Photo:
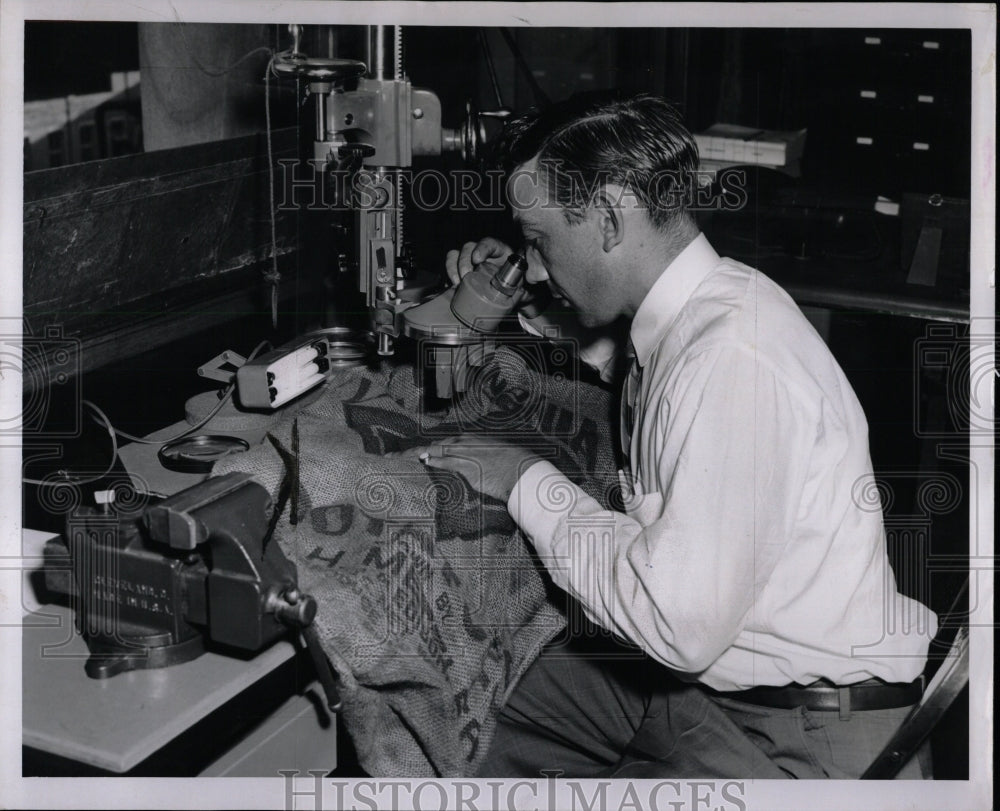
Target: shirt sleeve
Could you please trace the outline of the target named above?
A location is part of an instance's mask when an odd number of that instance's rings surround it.
[[[793,531],[815,426],[808,409],[769,367],[758,361],[751,347],[725,345],[688,359],[683,370],[666,381],[652,381],[654,401],[646,400],[641,423],[642,467],[655,466],[659,491],[646,493],[627,505],[628,513],[609,512],[545,460],[535,464],[522,475],[507,504],[513,518],[529,537],[556,583],[577,598],[594,621],[634,642],[665,664],[686,673],[702,672],[731,645],[754,610],[754,603]]]

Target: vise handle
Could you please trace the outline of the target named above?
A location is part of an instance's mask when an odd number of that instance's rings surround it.
[[[324,653],[313,623],[317,609],[316,599],[300,592],[294,583],[294,569],[284,570],[285,559],[273,544],[266,552],[262,547],[264,539],[263,511],[271,505],[266,493],[247,473],[231,473],[224,476],[208,479],[200,485],[181,492],[147,509],[144,517],[151,536],[175,549],[191,551],[212,537],[216,539],[215,568],[209,577],[209,615],[213,638],[222,639],[231,643],[241,641],[245,647],[258,647],[263,641],[261,628],[264,616],[270,615],[280,624],[302,633],[331,711],[339,710],[341,702],[335,674]],[[257,576],[249,583],[237,574],[249,565]],[[250,530],[248,537],[237,539],[233,533],[242,534],[239,530]],[[245,488],[246,492],[236,499],[230,499]],[[232,612],[234,606],[242,606],[245,610]],[[270,584],[262,594],[260,589],[265,582]],[[238,517],[232,514],[235,509],[242,514]],[[259,564],[255,559],[258,553],[262,556]]]

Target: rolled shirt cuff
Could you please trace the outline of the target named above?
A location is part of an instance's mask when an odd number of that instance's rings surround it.
[[[525,470],[515,485],[508,499],[508,510],[513,520],[530,539],[537,553],[557,584],[565,587],[565,580],[568,573],[567,561],[562,559],[568,554],[565,535],[565,523],[582,499],[592,501],[591,497],[571,481],[549,461],[539,460]]]

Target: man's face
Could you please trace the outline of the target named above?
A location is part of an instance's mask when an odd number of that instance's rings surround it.
[[[586,327],[597,327],[612,323],[621,313],[619,305],[620,294],[606,263],[607,257],[601,247],[600,232],[591,213],[578,222],[567,222],[563,208],[550,200],[544,178],[534,159],[515,170],[507,187],[515,221],[521,226],[529,268],[526,277],[529,283],[547,282],[554,295],[565,300],[577,311],[580,322]]]

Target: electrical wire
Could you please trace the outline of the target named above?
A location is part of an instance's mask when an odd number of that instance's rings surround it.
[[[193,51],[189,50],[189,54],[197,69],[206,75],[214,78],[218,78],[226,75],[231,72],[242,63],[259,53],[264,52],[273,55],[272,49],[267,46],[260,46],[250,51],[230,65],[228,67],[216,70],[206,67],[199,62]]]
[[[270,87],[270,78],[277,56],[272,54],[265,72],[265,104],[267,159],[269,184],[269,202],[271,249],[271,270],[264,273],[264,278],[271,286],[271,306],[272,330],[277,328],[279,282],[281,278],[277,262],[276,217],[274,198],[274,169],[271,118]]]
[[[92,483],[100,480],[111,474],[118,456],[118,446],[115,430],[104,412],[93,403],[83,399],[82,404],[94,410],[103,422],[111,440],[113,453],[109,464],[105,471],[89,478],[79,478],[61,470],[55,473],[63,478],[57,481],[44,481],[22,476],[22,482],[43,487],[58,487],[67,485],[80,485]]]
[[[230,382],[223,390],[219,402],[204,418],[194,425],[173,437],[165,439],[152,440],[132,435],[126,432],[116,429],[114,429],[117,436],[135,443],[154,445],[159,445],[168,443],[185,436],[198,429],[204,425],[218,413],[231,398],[236,386]]]
[[[221,77],[228,74],[241,64],[255,55],[263,51],[273,55],[273,50],[267,46],[258,46],[240,57],[234,62],[225,68],[217,69],[208,68],[201,63],[197,56],[196,51],[189,42],[185,24],[178,20],[177,24],[187,55],[198,70],[208,76],[215,78]]]
[[[265,107],[269,186],[269,200],[271,243],[271,268],[264,273],[264,279],[271,287],[270,301],[272,328],[277,329],[279,283],[281,279],[277,261],[276,218],[274,199],[274,183],[273,151],[271,131],[270,86],[271,74],[278,75],[274,67],[277,59],[290,57],[294,55],[293,49],[276,52],[268,46],[260,46],[250,51],[225,68],[216,70],[207,67],[200,62],[195,49],[191,47],[183,23],[179,28],[187,55],[198,70],[208,76],[216,78],[227,75],[241,64],[259,53],[266,53],[270,56],[265,73]]]
[[[270,233],[271,239],[271,268],[263,274],[265,279],[271,286],[270,303],[271,307],[272,327],[276,329],[277,325],[279,284],[281,278],[277,262],[276,215],[274,200],[274,178],[270,91],[270,80],[272,73],[276,76],[275,64],[276,60],[293,56],[293,49],[276,52],[268,46],[260,46],[250,51],[225,68],[216,70],[208,68],[202,64],[188,41],[183,25],[180,30],[189,57],[198,70],[210,77],[221,77],[228,74],[241,64],[259,53],[266,53],[270,56],[265,73],[265,107],[269,186]]]
[[[536,104],[540,109],[550,106],[551,100],[541,87],[517,44],[509,28],[499,28],[500,32],[513,56],[517,67],[521,70],[535,97]]]
[[[223,390],[219,402],[207,415],[194,425],[171,438],[151,440],[135,436],[119,430],[115,429],[117,435],[132,442],[144,444],[157,445],[165,444],[181,438],[200,428],[212,419],[224,406],[231,398],[236,387],[234,383],[230,383]],[[270,346],[270,342],[265,340],[258,344],[248,357],[247,362],[251,360],[266,346]]]
[[[485,29],[481,28],[478,31],[479,42],[485,59],[490,79],[499,110],[505,107],[494,61],[489,46]]]
[[[271,287],[270,301],[272,329],[277,329],[279,285],[281,278],[277,258],[278,254],[276,234],[276,212],[274,198],[275,183],[271,115],[271,102],[270,81],[272,76],[280,78],[275,66],[278,60],[296,57],[295,49],[291,48],[277,52],[268,49],[271,56],[265,71],[265,126],[268,172],[269,216],[271,247],[271,268],[263,273],[264,279]],[[296,76],[296,92],[298,95],[298,76]]]
[[[114,428],[110,420],[101,408],[88,399],[80,402],[97,414],[111,438],[113,455],[106,470],[100,474],[86,479],[81,479],[64,471],[56,472],[63,477],[58,481],[46,481],[25,477],[21,477],[24,483],[45,487],[59,487],[67,484],[76,485],[88,484],[103,479],[111,473],[118,458],[118,447],[117,436],[139,444],[160,445],[174,441],[188,435],[202,427],[214,417],[231,398],[236,386],[231,383],[224,389],[219,403],[207,415],[194,425],[171,438],[154,440],[145,439]],[[272,345],[266,340],[259,343],[247,358],[248,363],[265,347]]]

